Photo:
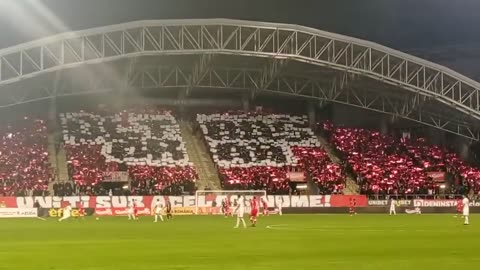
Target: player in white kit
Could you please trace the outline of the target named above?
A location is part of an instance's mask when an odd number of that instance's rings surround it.
[[[395,199],[391,198],[390,201],[390,209],[389,214],[391,215],[393,215],[391,214],[396,215],[396,203]]]
[[[276,203],[279,216],[280,215],[282,215],[282,210],[283,198],[280,198]]]
[[[159,221],[158,220],[159,217],[162,222],[164,221],[162,214],[163,207],[160,202],[160,200],[157,200],[156,204],[155,205],[154,213],[155,219],[154,221],[155,223]]]
[[[245,205],[244,200],[242,196],[239,196],[237,203],[237,206],[235,210],[237,216],[237,220],[236,225],[234,228],[238,228],[240,224],[240,220],[243,224],[243,227],[246,228],[246,224],[243,215],[244,217],[245,209]]]
[[[67,219],[71,217],[71,213],[72,207],[69,205],[67,206],[63,209],[63,214],[62,218],[59,219],[59,223],[60,222]]]
[[[406,209],[405,212],[407,214],[421,214],[421,209],[418,207],[417,207],[413,209]]]
[[[469,225],[469,200],[467,196],[464,196],[463,201],[462,199],[463,209],[464,225]]]
[[[129,206],[127,210],[128,220],[136,220],[135,213],[135,207],[134,202],[130,202]]]

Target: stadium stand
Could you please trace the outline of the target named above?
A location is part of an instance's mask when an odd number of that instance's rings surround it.
[[[1,139],[0,146],[0,196],[39,196],[47,194],[48,186],[49,182],[52,181],[52,170],[48,161],[48,150],[47,129],[45,121],[26,117],[12,123],[0,125],[0,135]]]
[[[453,179],[450,191],[454,193],[472,189],[475,193],[479,191],[480,170],[468,165],[460,159],[458,155],[438,146],[430,145],[422,138],[398,137],[383,135],[376,131],[358,128],[333,127],[332,123],[326,122],[321,125],[322,131],[330,137],[330,141],[334,145],[355,175],[361,187],[361,192],[370,195],[379,195],[438,194],[441,183],[435,181],[429,176],[429,172],[445,172],[445,179]]]
[[[288,194],[290,191],[287,173],[292,170],[303,171],[317,183],[321,192],[325,193],[342,192],[344,180],[341,169],[331,162],[312,131],[308,126],[308,120],[306,116],[293,116],[285,114],[273,114],[231,112],[220,114],[198,114],[196,118],[213,159],[218,168],[224,189],[267,189],[269,194]]]
[[[54,183],[53,194],[59,196],[75,194],[107,194],[99,185],[112,172],[126,170],[132,181],[131,193],[140,195],[151,194],[177,194],[194,191],[198,176],[189,159],[176,121],[170,111],[150,109],[131,109],[119,112],[98,111],[90,113],[84,111],[60,114],[65,150],[67,154],[69,175],[76,185]],[[289,171],[303,171],[307,177],[317,184],[320,194],[334,194],[343,192],[345,180],[345,168],[332,162],[308,125],[307,117],[282,114],[229,112],[221,114],[197,114],[197,122],[217,169],[224,189],[267,189],[269,194],[287,194],[291,191],[288,176]],[[430,172],[445,172],[445,178],[452,183],[448,193],[480,192],[480,170],[461,160],[458,155],[439,146],[429,144],[424,138],[399,137],[382,135],[378,131],[358,128],[335,127],[326,121],[320,128],[356,177],[361,193],[372,195],[385,195],[438,194],[440,183],[430,177]],[[48,161],[46,121],[25,118],[12,124],[5,124],[0,127],[0,195],[47,195],[48,185],[53,179],[52,169]]]
[[[96,186],[103,181],[108,174],[115,171],[127,171],[132,181],[131,190],[133,194],[179,194],[184,191],[193,192],[197,176],[189,160],[184,143],[181,138],[178,124],[170,111],[166,111],[146,108],[148,109],[131,109],[116,113],[103,111],[92,113],[82,111],[78,112],[60,114],[60,118],[68,161],[69,174],[83,193],[88,186]]]

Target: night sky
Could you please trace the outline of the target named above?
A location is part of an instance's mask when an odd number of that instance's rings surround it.
[[[419,55],[444,64],[457,65],[461,72],[475,76],[474,66],[480,61],[480,54],[477,59],[473,54],[478,54],[480,43],[480,0],[301,0],[42,0],[0,0],[0,49],[56,33],[108,25],[138,20],[153,19],[224,18],[252,20],[298,24],[369,40]],[[462,66],[464,61],[469,67]]]

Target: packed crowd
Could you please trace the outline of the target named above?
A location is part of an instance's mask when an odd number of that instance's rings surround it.
[[[53,175],[51,167],[48,161],[48,138],[47,129],[44,121],[32,119],[27,117],[10,124],[0,123],[0,196],[20,196],[45,195],[48,189],[48,184],[52,180]]]
[[[346,128],[335,128],[332,138],[332,142],[343,155],[345,159],[357,175],[357,178],[361,186],[362,192],[367,194],[378,193],[398,194],[407,193],[419,193],[426,194],[424,188],[430,187],[435,184],[428,179],[424,169],[414,163],[412,158],[406,153],[399,150],[393,137],[384,136],[379,133],[364,129]]]
[[[300,170],[307,171],[312,179],[317,185],[321,194],[337,194],[342,192],[345,182],[345,176],[341,167],[337,164],[333,163],[325,150],[319,147],[300,147],[294,146],[292,149],[294,156],[298,158],[298,165]]]
[[[477,167],[471,166],[464,161],[455,153],[438,146],[429,144],[422,138],[403,140],[401,140],[410,154],[418,163],[421,166],[428,172],[441,171],[452,177],[455,190],[461,193],[471,189],[477,195],[480,191],[480,171]]]
[[[477,193],[480,189],[480,171],[462,161],[457,155],[438,146],[430,145],[422,138],[398,137],[383,135],[377,131],[355,128],[334,127],[329,123],[324,123],[322,127],[323,131],[330,136],[331,141],[356,177],[363,193],[371,195],[377,194],[384,195],[427,194],[438,194],[441,186],[449,177],[453,178],[453,184],[449,192],[464,192],[471,188]]]
[[[292,187],[289,177],[291,171],[302,171],[306,179],[311,179],[318,187],[321,194],[341,193],[344,187],[345,170],[354,174],[361,188],[361,192],[367,194],[434,194],[448,177],[452,182],[450,191],[457,192],[472,190],[476,193],[480,192],[480,170],[461,160],[458,155],[441,147],[429,144],[422,138],[398,137],[382,135],[377,131],[355,128],[334,127],[330,122],[323,123],[321,128],[345,163],[341,166],[333,163],[308,125],[307,117],[282,114],[245,113],[236,112],[219,114],[198,114],[196,121],[218,170],[224,189],[266,189],[269,194],[289,194]],[[113,172],[125,171],[131,181],[131,193],[140,195],[153,194],[180,194],[194,191],[197,175],[188,157],[178,124],[170,112],[146,108],[138,110],[133,109],[114,113],[103,110],[91,114],[84,111],[60,114],[60,118],[69,174],[75,185],[53,184],[54,195],[62,196],[72,194],[107,194],[108,190],[97,184],[104,182]],[[46,125],[44,121],[25,118],[12,124],[1,124],[0,129],[0,196],[17,196],[46,195],[49,183],[53,180],[53,172],[48,160]]]
[[[308,118],[304,116],[294,116],[281,114],[243,113],[226,113],[222,114],[197,114],[197,121],[213,159],[218,168],[225,189],[267,189],[268,194],[288,194],[290,190],[288,172],[292,170],[302,170],[306,177],[310,177],[319,185],[320,191],[324,193],[341,192],[343,188],[344,179],[340,168],[331,162],[326,152],[322,149],[314,133],[308,126]]]
[[[132,181],[131,191],[135,194],[144,194],[149,192],[155,194],[176,194],[182,191],[193,192],[195,180],[197,176],[187,155],[185,144],[182,140],[179,126],[172,114],[168,111],[142,109],[140,110],[131,110],[114,113],[104,112],[91,113],[82,111],[78,112],[60,114],[60,119],[63,130],[63,136],[68,162],[69,173],[76,185],[83,186],[89,185],[94,186],[102,182],[110,172],[126,170]]]

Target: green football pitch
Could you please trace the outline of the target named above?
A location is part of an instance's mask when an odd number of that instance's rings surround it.
[[[138,221],[129,221],[121,217],[101,218],[97,221],[92,217],[81,220],[72,219],[61,223],[52,218],[45,221],[34,219],[0,219],[0,269],[14,269],[51,270],[58,269],[73,270],[78,269],[89,270],[112,269],[116,270],[185,269],[231,270],[244,269],[350,269],[438,269],[477,269],[480,264],[480,216],[471,216],[471,226],[462,226],[462,220],[451,215],[360,215],[351,217],[347,215],[286,215],[280,216],[260,217],[258,228],[233,229],[235,219],[218,216],[178,216],[172,221],[154,224],[151,217],[143,217]]]

